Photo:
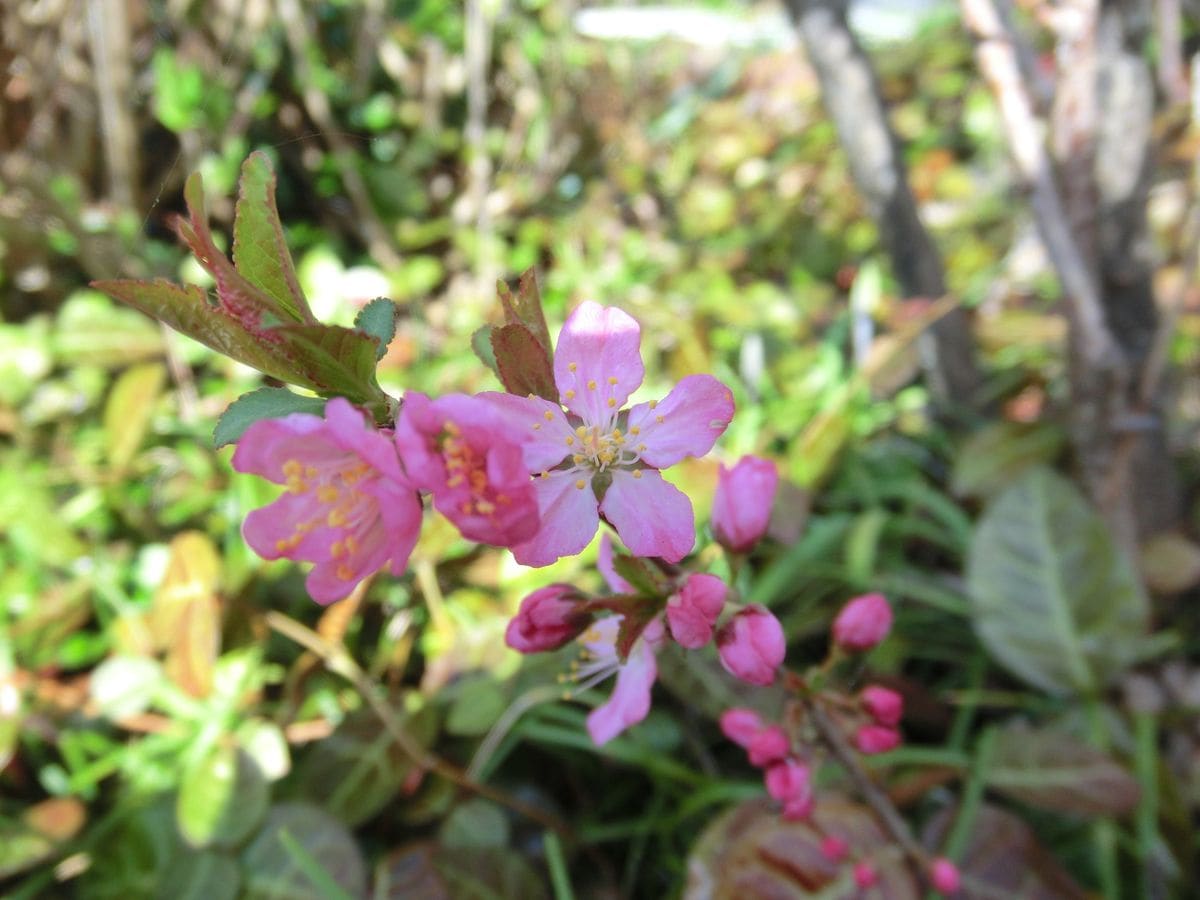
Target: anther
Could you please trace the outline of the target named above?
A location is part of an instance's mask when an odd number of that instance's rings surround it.
[[[664,422],[664,416],[660,414],[661,415],[656,415],[656,422],[660,424]]]
[[[618,379],[614,376],[610,376],[608,379],[608,383],[611,385],[615,385],[618,383]]]
[[[616,402],[615,398],[610,397],[607,401],[607,407],[612,408],[616,406]]]
[[[578,479],[575,483],[575,487],[580,490],[584,489],[586,485],[586,481],[583,479]]]
[[[552,411],[547,410],[543,413],[543,417],[548,421],[552,421],[554,417]]]
[[[576,391],[572,389],[568,389],[564,395],[566,400],[572,400],[576,395]]]
[[[590,390],[595,390],[597,386],[596,382],[593,378],[587,382],[587,388]]]
[[[651,400],[648,405],[651,410],[655,409],[658,404],[658,400]]]
[[[633,477],[636,479],[640,479],[642,476],[642,470],[633,470]]]
[[[569,371],[573,372],[577,371],[578,366],[576,362],[569,362],[568,367]]]
[[[569,435],[565,438],[565,442],[567,446],[572,446],[575,442],[575,438]]]

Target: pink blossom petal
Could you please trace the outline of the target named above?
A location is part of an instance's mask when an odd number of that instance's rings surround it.
[[[745,456],[732,468],[720,467],[717,488],[714,496],[711,520],[714,537],[726,548],[736,552],[743,552],[751,548],[767,531],[778,482],[778,473],[774,462],[754,456]]]
[[[326,402],[325,417],[328,429],[335,441],[346,450],[352,451],[371,466],[381,476],[401,483],[405,481],[393,441],[376,429],[365,413],[354,407],[344,398],[336,397]]]
[[[622,577],[617,573],[614,564],[615,549],[610,535],[606,532],[602,534],[598,551],[597,562],[597,567],[611,591],[616,594],[633,594],[638,592]]]
[[[642,460],[656,468],[667,468],[690,456],[700,457],[708,453],[729,424],[734,414],[734,400],[731,392],[723,383],[709,375],[691,375],[683,378],[663,400],[655,404],[641,403],[631,408],[627,428],[645,448],[641,453]]]
[[[287,480],[281,469],[288,458],[300,458],[302,464],[320,466],[343,457],[345,453],[325,434],[326,424],[321,417],[305,413],[296,413],[280,418],[260,420],[250,425],[236,446],[231,463],[235,471],[257,475],[276,483],[283,483]]]
[[[590,623],[592,615],[584,611],[580,601],[584,599],[570,584],[552,584],[524,597],[517,614],[506,627],[505,641],[508,646],[522,653],[542,652],[557,649],[578,636]]]
[[[635,556],[658,556],[672,563],[680,561],[690,552],[695,542],[694,517],[690,499],[677,488],[664,480],[656,470],[648,469],[635,472],[616,470],[612,472],[612,480],[599,509],[613,525],[624,543]]]
[[[507,420],[515,435],[525,435],[521,439],[525,464],[530,472],[536,473],[554,468],[567,456],[569,449],[566,439],[574,434],[560,406],[539,397],[524,397],[498,392],[484,392],[475,396],[485,401]]]
[[[553,471],[544,478],[537,478],[533,481],[541,521],[539,529],[532,538],[511,548],[515,557],[521,564],[537,567],[548,565],[561,557],[578,553],[591,541],[599,524],[598,505],[589,479],[569,471]]]
[[[267,560],[283,558],[315,561],[329,558],[329,545],[337,535],[337,530],[323,526],[327,511],[311,493],[300,494],[284,493],[271,504],[248,513],[242,525],[243,537],[256,554]],[[297,532],[297,526],[308,522],[320,523],[304,532],[299,543],[292,547],[289,542]]]
[[[609,700],[592,711],[587,718],[587,727],[594,744],[601,746],[628,728],[642,721],[648,713],[651,705],[651,688],[657,676],[657,669],[654,648],[648,640],[639,640],[635,644],[626,662],[618,672],[615,686]]]
[[[616,307],[604,307],[591,301],[586,301],[578,306],[567,319],[560,334],[554,358],[555,381],[565,406],[589,424],[601,424],[623,407],[630,394],[639,387],[644,376],[644,367],[640,353],[640,328],[635,319]]]

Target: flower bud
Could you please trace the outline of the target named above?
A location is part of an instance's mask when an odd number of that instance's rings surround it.
[[[712,637],[713,627],[722,612],[728,589],[720,578],[707,574],[691,574],[686,580],[681,590],[669,598],[666,608],[666,616],[672,637],[682,646],[689,649],[696,649],[707,644]]]
[[[786,643],[781,624],[766,608],[759,605],[751,605],[741,610],[721,628],[717,636],[718,653],[723,667],[733,675],[751,684],[766,686],[774,682],[776,670],[783,661],[786,651]]]
[[[959,890],[961,881],[960,873],[956,865],[948,859],[940,857],[933,861],[930,868],[930,879],[933,887],[936,892],[946,895],[954,894]]]
[[[845,840],[839,837],[831,835],[826,835],[822,840],[820,847],[822,855],[832,862],[839,863],[845,858],[849,850],[849,846]]]
[[[874,886],[878,880],[878,874],[872,865],[864,861],[856,864],[853,869],[853,875],[856,886],[863,888],[868,888]]]
[[[877,685],[870,685],[862,690],[860,694],[860,701],[864,710],[880,725],[894,727],[900,722],[903,714],[903,699],[900,694],[890,689]]]
[[[751,764],[757,767],[764,767],[784,759],[790,751],[790,742],[782,728],[777,725],[767,725],[758,714],[752,710],[743,708],[734,708],[725,711],[720,718],[720,726],[724,734],[730,739],[746,750]]]
[[[835,619],[833,626],[833,637],[838,646],[849,651],[864,651],[872,649],[888,634],[892,624],[893,614],[886,598],[881,593],[871,593],[853,599],[846,604]]]
[[[783,805],[782,818],[792,821],[805,819],[811,814],[813,806],[813,795],[809,767],[795,758],[788,758],[767,768],[764,778],[766,789],[771,796]]]
[[[901,742],[901,737],[897,729],[881,725],[866,725],[859,728],[855,736],[855,742],[858,750],[864,754],[871,755],[887,752],[897,747]]]
[[[583,611],[579,603],[581,596],[571,585],[553,584],[538,590],[524,598],[516,616],[509,622],[504,636],[508,646],[522,653],[542,652],[557,649],[572,640],[585,630],[592,618],[591,614]]]
[[[778,475],[774,462],[754,456],[745,456],[732,468],[720,467],[711,516],[713,532],[718,542],[731,551],[743,552],[749,549],[766,533],[776,490],[778,485]]]

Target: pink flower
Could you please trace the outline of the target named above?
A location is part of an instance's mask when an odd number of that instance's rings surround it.
[[[675,563],[691,551],[695,539],[693,510],[689,499],[658,473],[689,456],[704,456],[729,424],[734,411],[733,395],[721,382],[709,375],[688,375],[663,399],[622,409],[630,394],[640,386],[645,371],[640,355],[640,329],[636,321],[618,308],[604,307],[590,301],[580,304],[567,320],[560,335],[554,359],[554,377],[562,405],[533,396],[492,393],[482,395],[508,415],[529,437],[523,448],[527,470],[538,475],[535,482],[542,527],[532,538],[512,547],[515,558],[525,565],[542,566],[583,549],[595,534],[601,513],[615,528],[625,545],[637,556],[658,556]]]
[[[959,870],[955,864],[945,857],[939,857],[932,862],[930,869],[930,877],[934,890],[939,893],[947,895],[955,893],[960,889],[961,879]]]
[[[720,578],[707,574],[693,574],[688,576],[680,591],[670,597],[667,602],[666,615],[671,635],[682,647],[696,649],[705,645],[712,638],[713,626],[722,612],[728,589]]]
[[[903,714],[903,699],[901,695],[894,691],[878,685],[870,685],[862,690],[860,694],[860,701],[864,709],[878,724],[893,727],[899,723]]]
[[[856,864],[853,869],[853,876],[856,886],[863,888],[873,887],[878,882],[878,876],[876,871],[872,865],[867,862],[863,861]]]
[[[408,476],[418,489],[432,492],[435,507],[458,527],[467,539],[504,547],[530,539],[538,530],[537,498],[523,461],[522,434],[514,434],[511,424],[485,400],[461,394],[447,395],[431,401],[424,393],[408,392],[396,427],[396,442]]]
[[[635,642],[625,662],[619,660],[616,650],[616,639],[621,617],[614,616],[594,622],[579,638],[586,648],[585,662],[577,669],[576,678],[582,683],[578,689],[583,690],[594,685],[616,672],[616,684],[609,700],[592,711],[587,718],[587,727],[594,744],[601,746],[628,728],[642,721],[649,712],[651,701],[651,688],[657,676],[656,653],[664,637],[662,623],[656,619],[649,624]]]
[[[358,583],[390,561],[394,574],[402,574],[419,533],[422,515],[419,498],[401,470],[393,442],[378,431],[345,399],[335,398],[326,403],[325,418],[299,413],[252,423],[239,442],[231,463],[237,471],[257,474],[289,489],[273,503],[248,514],[243,529],[246,542],[264,559],[288,558],[316,563],[305,581],[310,595],[323,605],[348,596]]]
[[[839,837],[831,835],[826,835],[822,840],[820,847],[822,855],[834,863],[839,863],[845,858],[849,850],[848,842]]]
[[[571,585],[553,584],[532,593],[524,598],[517,614],[508,624],[504,638],[508,646],[522,653],[542,652],[560,648],[583,632],[591,621],[593,616],[581,608],[580,602],[583,598]]]
[[[723,732],[728,738],[747,750],[749,760],[755,767],[763,767],[784,760],[790,752],[790,743],[784,731],[778,725],[767,725],[755,711],[742,708],[734,708],[725,711],[720,718],[720,726]]]
[[[813,806],[813,795],[809,767],[795,758],[789,758],[768,767],[765,773],[764,780],[768,793],[783,805],[782,815],[784,819],[792,821],[805,819],[811,814]]]
[[[871,593],[853,599],[846,604],[835,619],[833,626],[834,641],[844,649],[852,651],[864,651],[872,649],[887,635],[892,625],[893,615],[886,598],[881,593]]]
[[[732,674],[748,683],[765,686],[774,683],[776,670],[783,660],[786,652],[786,643],[780,622],[765,608],[757,604],[743,608],[721,628],[717,635],[718,652],[723,667]]]
[[[750,549],[767,531],[778,480],[778,474],[775,464],[763,458],[749,455],[744,457],[731,469],[721,465],[712,510],[712,528],[717,541],[731,551],[742,552]]]
[[[855,743],[860,752],[870,755],[882,753],[892,750],[901,743],[901,738],[898,730],[892,727],[874,724],[861,726],[855,734]]]

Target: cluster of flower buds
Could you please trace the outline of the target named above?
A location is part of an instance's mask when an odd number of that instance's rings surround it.
[[[810,768],[807,762],[792,752],[790,739],[779,725],[765,723],[756,711],[744,708],[732,708],[723,713],[720,719],[720,726],[725,736],[745,749],[751,764],[763,770],[765,786],[769,795],[781,804],[783,818],[792,821],[806,819],[811,814],[814,802]]]

